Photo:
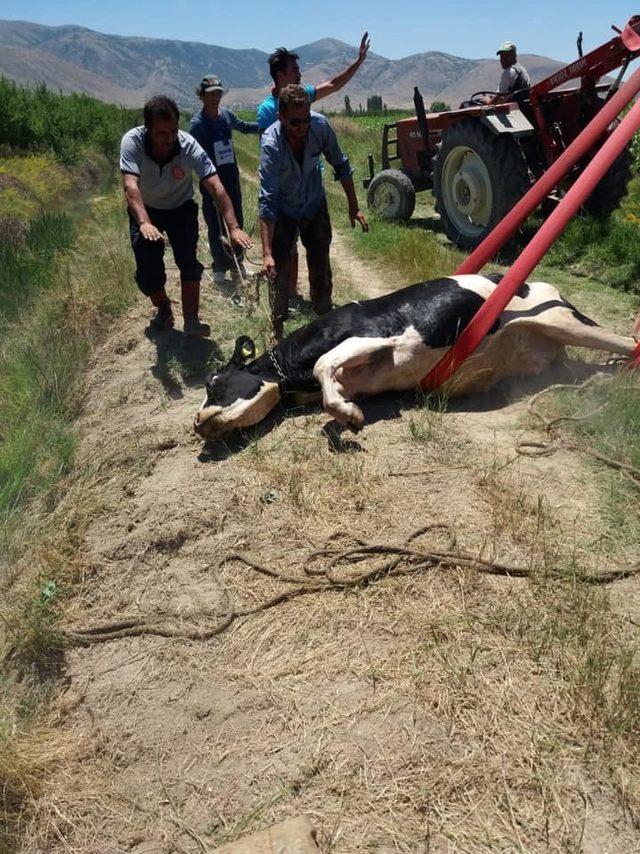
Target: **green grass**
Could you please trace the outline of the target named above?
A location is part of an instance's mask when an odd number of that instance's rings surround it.
[[[91,240],[91,251],[70,249],[73,231],[65,217],[49,216],[35,221],[31,228],[31,239],[21,252],[5,246],[2,251],[9,262],[0,274],[0,314],[2,318],[3,346],[0,357],[0,521],[1,542],[7,549],[14,538],[17,511],[37,498],[48,494],[68,470],[72,459],[75,441],[73,423],[79,404],[79,381],[92,343],[99,334],[105,318],[116,314],[128,304],[135,292],[130,279],[130,259],[124,255],[122,241],[105,242],[104,233],[108,228],[125,230],[120,200],[112,196],[83,227],[82,245],[86,248]],[[96,282],[103,282],[109,268],[109,287],[96,287]]]
[[[640,295],[640,220],[634,214],[626,213],[624,206],[620,211],[614,212],[607,220],[585,215],[575,218],[549,252],[546,260],[547,266],[562,268],[570,267],[583,274],[596,277],[608,286]]]
[[[0,241],[0,330],[5,329],[8,323],[15,319],[19,312],[27,309],[34,295],[50,287],[54,279],[53,274],[57,255],[69,247],[74,237],[74,229],[69,217],[62,213],[47,213],[39,216],[31,221],[23,243],[4,242]]]
[[[561,389],[543,398],[543,413],[550,418],[565,416],[575,420],[562,423],[562,433],[577,442],[579,446],[595,451],[612,460],[640,469],[640,376],[636,373],[623,372],[605,381],[586,385],[575,390]],[[620,544],[636,545],[640,540],[640,488],[622,473],[608,467],[605,463],[586,455],[587,459],[597,472],[601,499],[600,511],[611,537]]]

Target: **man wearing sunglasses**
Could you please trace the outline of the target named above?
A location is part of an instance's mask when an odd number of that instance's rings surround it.
[[[257,109],[257,121],[260,132],[267,130],[278,118],[278,97],[283,87],[290,84],[300,84],[301,78],[298,54],[280,46],[269,57],[269,72],[274,84],[270,93]],[[333,94],[346,85],[354,76],[366,59],[370,44],[368,33],[366,31],[361,39],[357,59],[344,69],[323,83],[304,86],[311,103]],[[300,299],[297,290],[298,272],[297,240],[292,247],[292,260],[290,267],[289,294],[294,304],[298,306]]]
[[[352,177],[353,170],[346,155],[341,150],[334,132],[326,118],[311,111],[308,96],[303,86],[292,84],[283,88],[279,96],[279,119],[263,134],[260,157],[259,215],[263,253],[263,271],[270,281],[269,293],[273,336],[278,341],[282,338],[283,321],[287,314],[289,299],[288,286],[291,262],[291,250],[299,233],[307,254],[311,301],[316,314],[323,314],[331,309],[332,279],[329,257],[331,226],[321,172],[317,165],[322,154],[334,170],[336,180],[341,181],[347,200],[352,229],[358,221],[364,232],[368,231],[368,223],[359,208]]]

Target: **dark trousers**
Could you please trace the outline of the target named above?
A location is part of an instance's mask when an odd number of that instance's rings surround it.
[[[204,267],[197,259],[198,223],[198,206],[192,199],[177,208],[167,210],[145,207],[152,223],[158,230],[166,234],[170,242],[175,262],[180,271],[181,281],[200,281]],[[136,262],[135,278],[141,292],[148,296],[164,287],[166,283],[166,272],[164,262],[165,241],[148,241],[141,234],[138,224],[129,212],[130,236]]]
[[[207,226],[209,246],[212,258],[212,268],[214,272],[221,272],[236,268],[231,257],[227,254],[230,250],[225,248],[221,241],[220,223],[214,202],[207,192],[203,197],[203,215]],[[241,228],[244,228],[242,205],[242,200],[239,189],[235,192],[233,188],[226,190],[232,202],[236,217]],[[244,251],[236,246],[235,251],[236,258],[241,262],[244,258]]]
[[[289,301],[288,287],[293,247],[299,234],[307,255],[311,301],[316,314],[323,314],[331,310],[332,276],[329,258],[332,231],[326,199],[324,199],[317,213],[310,219],[294,220],[282,215],[276,219],[272,244],[272,253],[276,268],[276,277],[270,284],[269,291],[271,314],[274,331],[277,335],[281,334],[283,320],[287,313]]]

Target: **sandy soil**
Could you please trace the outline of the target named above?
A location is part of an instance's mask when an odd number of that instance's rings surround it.
[[[290,816],[310,814],[323,852],[640,851],[639,835],[580,743],[556,663],[533,653],[526,638],[547,613],[545,583],[481,574],[469,568],[431,569],[412,564],[403,575],[381,576],[367,587],[323,589],[236,620],[226,631],[206,641],[144,635],[68,651],[58,726],[74,740],[71,760],[52,777],[28,850],[96,854],[205,851]],[[525,402],[538,388],[577,374],[560,368],[554,376],[498,389],[490,397],[458,403],[445,413],[417,406],[411,395],[366,402],[367,427],[357,436],[332,430],[322,412],[302,410],[280,414],[259,435],[226,449],[205,449],[190,427],[202,396],[202,378],[186,381],[171,368],[176,355],[196,362],[217,351],[215,341],[186,345],[179,331],[157,336],[144,332],[149,310],[142,302],[117,322],[93,360],[88,375],[79,464],[69,501],[81,502],[87,519],[83,539],[84,582],[66,617],[69,628],[139,617],[181,629],[220,625],[230,606],[249,609],[316,579],[327,558],[311,555],[325,544],[343,550],[359,541],[400,545],[417,529],[438,521],[453,526],[460,548],[488,559],[530,567],[560,548],[595,564],[593,543],[601,529],[594,470],[574,455],[518,458],[513,445],[526,429]],[[352,258],[338,236],[334,253],[337,285],[377,295],[387,289],[381,274]],[[239,552],[287,577],[285,581],[228,558]],[[425,548],[448,546],[443,531],[433,531],[415,542]],[[207,289],[204,317],[216,312],[220,298]],[[375,558],[339,571],[348,577],[376,564]]]

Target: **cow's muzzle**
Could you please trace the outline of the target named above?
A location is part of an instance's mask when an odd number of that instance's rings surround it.
[[[196,414],[193,424],[194,430],[199,436],[208,439],[216,439],[228,430],[228,426],[218,418],[223,409],[222,407],[213,405],[209,406],[204,405]]]

